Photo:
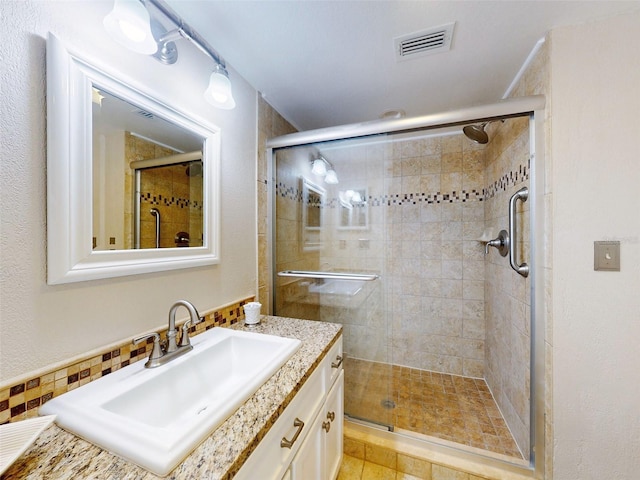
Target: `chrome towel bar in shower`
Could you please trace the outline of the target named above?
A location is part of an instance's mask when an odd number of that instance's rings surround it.
[[[277,275],[283,277],[294,277],[303,278],[324,279],[349,280],[370,281],[376,280],[380,277],[376,274],[343,273],[337,272],[309,271],[287,270],[278,272]]]
[[[511,236],[511,240],[509,243],[509,258],[511,266],[515,271],[524,277],[529,276],[529,267],[526,263],[518,264],[516,260],[517,231],[516,212],[516,203],[518,199],[524,202],[528,199],[529,192],[527,187],[524,187],[519,190],[510,198],[509,207],[509,228]]]

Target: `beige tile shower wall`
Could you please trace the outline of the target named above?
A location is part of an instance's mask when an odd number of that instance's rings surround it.
[[[486,341],[485,378],[519,446],[526,456],[529,450],[530,336],[530,282],[511,268],[508,257],[502,257],[496,249],[491,248],[485,259],[486,278],[485,287]],[[510,197],[521,188],[529,185],[529,118],[523,117],[492,124],[488,130],[490,138],[486,151],[486,176],[487,182],[485,212],[486,225],[495,237],[501,229],[508,230],[508,208]],[[529,203],[517,201],[518,239],[510,239],[516,242],[517,263],[529,262]]]
[[[269,251],[271,243],[268,238],[267,218],[268,196],[267,192],[272,180],[268,178],[267,170],[266,139],[298,131],[290,124],[258,94],[258,111],[257,194],[257,222],[258,244],[258,300],[262,305],[262,314],[270,313],[271,294],[270,287]]]
[[[397,141],[394,145],[392,158],[385,165],[385,188],[387,195],[427,194],[432,196],[431,200],[414,202],[410,200],[387,206],[387,274],[393,363],[434,371],[483,377],[484,351],[484,269],[481,244],[475,240],[481,236],[484,226],[484,205],[481,194],[484,183],[483,162],[483,148],[458,134],[449,136],[407,141]]]
[[[190,246],[202,246],[204,237],[203,232],[203,203],[204,199],[203,190],[203,177],[200,175],[196,175],[193,180],[188,182],[188,198],[190,202],[188,210],[188,229],[186,230],[190,235]]]

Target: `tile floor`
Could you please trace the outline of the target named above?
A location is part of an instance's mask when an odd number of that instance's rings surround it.
[[[367,460],[345,454],[336,480],[491,480],[487,478],[467,473],[400,454],[395,457],[386,453],[382,459]]]
[[[372,420],[406,430],[521,459],[522,457],[484,380],[445,374],[356,359],[347,358],[345,362],[345,412],[353,417]]]
[[[381,465],[351,456],[344,455],[340,470],[338,475],[337,480],[409,480],[430,478],[425,476],[415,476]]]

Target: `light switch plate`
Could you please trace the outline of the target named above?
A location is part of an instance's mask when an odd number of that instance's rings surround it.
[[[594,241],[594,271],[620,271],[620,241]]]

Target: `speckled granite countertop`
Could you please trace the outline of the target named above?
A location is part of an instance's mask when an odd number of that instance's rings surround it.
[[[232,328],[299,339],[303,342],[300,348],[285,365],[199,446],[165,479],[231,479],[255,448],[338,338],[343,327],[336,324],[263,315],[261,324],[251,328],[236,324]],[[30,479],[81,479],[148,480],[161,478],[128,461],[118,457],[53,425],[42,433],[33,446],[12,465],[3,476],[1,480]]]

